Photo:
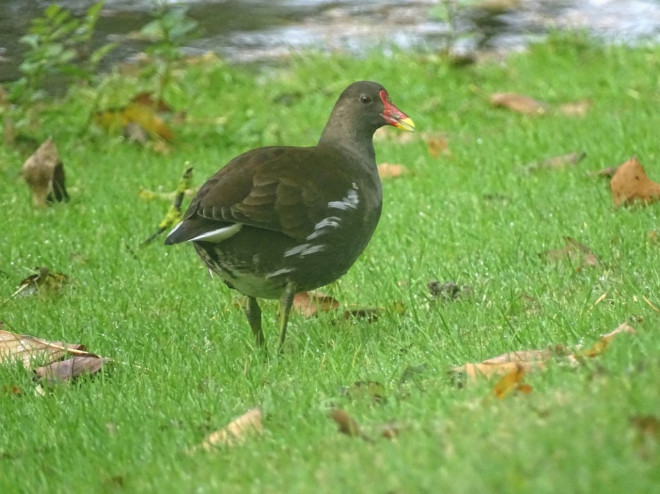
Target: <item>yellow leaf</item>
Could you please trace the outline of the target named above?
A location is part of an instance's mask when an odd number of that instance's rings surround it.
[[[260,408],[254,408],[239,417],[231,421],[228,425],[206,437],[199,447],[208,452],[219,446],[235,446],[243,442],[249,434],[258,433],[263,432],[262,417],[262,413]]]

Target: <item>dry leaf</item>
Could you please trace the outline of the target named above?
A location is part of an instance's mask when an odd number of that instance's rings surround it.
[[[138,94],[132,98],[131,102],[140,104],[151,108],[158,113],[171,113],[172,109],[162,98],[154,99],[153,95],[154,94],[148,91],[145,91]]]
[[[617,170],[610,183],[614,207],[618,207],[622,204],[630,205],[636,201],[640,201],[644,204],[649,204],[656,201],[660,198],[660,184],[652,181],[648,177],[644,169],[635,156],[621,165]]]
[[[336,408],[330,411],[330,415],[337,425],[339,432],[351,436],[360,436],[360,429],[357,423],[345,410]]]
[[[352,400],[366,399],[376,404],[382,403],[386,400],[385,395],[386,393],[385,388],[382,383],[375,381],[357,381],[350,386],[342,388],[342,394],[343,394]]]
[[[564,247],[557,249],[552,249],[539,254],[540,257],[550,261],[556,262],[564,259],[568,259],[572,262],[578,262],[580,267],[584,267],[589,266],[593,267],[598,265],[598,259],[587,246],[575,240],[571,237],[565,237],[567,242]]]
[[[587,156],[585,152],[574,152],[549,158],[539,161],[531,163],[523,167],[523,172],[530,172],[543,169],[559,170],[569,166],[574,166]]]
[[[559,357],[565,362],[573,366],[578,366],[585,356],[598,356],[616,335],[623,333],[635,333],[634,329],[625,321],[612,331],[602,336],[592,349],[570,353],[560,344],[551,349],[539,350],[525,350],[506,353],[479,363],[467,363],[461,366],[452,368],[451,371],[458,374],[465,374],[470,380],[474,381],[481,377],[490,377],[494,375],[507,375],[539,369],[544,369],[548,361],[554,357]],[[524,385],[519,391],[527,393],[532,390]],[[508,378],[513,380],[514,376]]]
[[[293,300],[293,309],[298,312],[302,313],[307,318],[317,315],[319,311],[324,312],[336,309],[340,305],[338,301],[332,297],[320,291],[309,291],[296,293]]]
[[[630,417],[630,422],[636,432],[636,436],[635,441],[638,452],[643,459],[648,460],[656,458],[658,454],[660,441],[660,420],[656,417],[652,415],[638,415]]]
[[[205,451],[210,451],[219,446],[235,446],[243,442],[250,434],[263,432],[262,417],[262,413],[261,409],[257,407],[250,410],[244,414],[230,422],[228,425],[221,429],[212,433],[203,441],[199,447]]]
[[[612,331],[611,332],[601,336],[599,340],[590,348],[579,353],[577,356],[594,357],[602,354],[609,345],[612,340],[619,334],[624,333],[635,334],[636,330],[625,321]]]
[[[490,99],[492,105],[499,107],[503,107],[519,113],[526,114],[540,115],[546,113],[549,107],[546,103],[538,101],[527,96],[510,93],[494,93]]]
[[[20,295],[21,296],[27,296],[32,295],[41,290],[47,290],[55,291],[61,289],[63,285],[67,283],[68,279],[67,275],[58,272],[52,271],[47,267],[36,267],[37,273],[26,278],[21,281],[17,290],[12,295],[12,297]]]
[[[617,170],[618,170],[618,167],[607,167],[592,173],[589,175],[599,177],[610,178],[610,179],[615,175]]]
[[[437,158],[441,155],[451,155],[448,144],[447,137],[440,135],[435,135],[427,137],[427,146],[429,154],[432,158]]]
[[[504,354],[484,361],[480,363],[467,363],[462,366],[453,368],[452,371],[458,373],[463,373],[474,381],[481,377],[489,377],[495,375],[505,375],[516,371],[520,368],[526,372],[530,371],[537,368],[545,368],[545,364],[554,354],[552,350],[524,350],[526,351],[509,352]]]
[[[152,138],[161,138],[171,142],[174,138],[174,134],[168,126],[163,118],[159,115],[157,110],[148,104],[144,104],[140,102],[132,101],[126,106],[116,109],[103,110],[95,113],[94,118],[94,122],[98,125],[113,133],[122,133],[132,140],[142,143],[144,143],[146,135]]]
[[[379,177],[382,179],[391,178],[398,178],[403,175],[407,173],[407,169],[404,165],[387,163],[382,163],[377,166],[378,170]]]
[[[570,102],[562,104],[559,108],[559,112],[567,116],[574,116],[581,117],[585,116],[590,106],[591,102],[588,100],[580,100],[582,101]]]
[[[37,376],[50,382],[63,381],[69,381],[83,374],[91,375],[100,371],[103,365],[109,362],[109,359],[96,356],[75,356],[64,361],[53,362],[45,366],[39,367],[34,371]]]
[[[96,357],[96,355],[86,352],[84,345],[63,343],[58,341],[53,342],[30,336],[25,335],[21,335],[0,329],[0,363],[5,364],[17,360],[21,360],[26,369],[31,369],[35,361],[42,362],[53,362],[63,357],[68,354],[83,356],[91,356]]]
[[[69,200],[65,185],[65,175],[64,168],[55,144],[52,138],[48,138],[25,162],[22,168],[22,175],[30,188],[32,193],[33,204],[38,207],[46,206],[47,202]]]
[[[343,318],[347,320],[352,319],[363,319],[367,321],[365,322],[372,323],[378,321],[381,312],[384,308],[376,307],[356,307],[345,310],[343,314]]]
[[[496,384],[493,389],[493,394],[500,400],[504,399],[509,393],[520,385],[523,378],[526,373],[525,367],[517,362],[515,368],[502,377]]]
[[[394,439],[398,437],[401,429],[400,425],[396,422],[391,422],[384,424],[379,427],[380,430],[379,435],[387,439]]]
[[[472,292],[472,288],[468,285],[460,286],[454,282],[446,282],[441,284],[438,280],[433,280],[427,283],[427,287],[432,297],[449,301],[452,300],[456,300],[462,297],[469,296]]]

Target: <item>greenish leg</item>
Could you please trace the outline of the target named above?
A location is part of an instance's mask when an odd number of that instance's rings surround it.
[[[247,301],[243,303],[243,308],[256,341],[258,347],[266,349],[265,340],[262,328],[261,319],[261,310],[255,297],[247,297]]]
[[[279,341],[278,352],[282,353],[290,313],[292,306],[294,296],[296,292],[296,286],[292,283],[288,283],[285,288],[280,298],[280,310],[279,315],[280,337]]]

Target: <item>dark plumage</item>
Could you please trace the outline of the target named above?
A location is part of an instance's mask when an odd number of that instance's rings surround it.
[[[188,208],[182,222],[167,236],[166,245],[192,241],[197,252],[209,268],[229,285],[248,297],[244,310],[259,346],[265,346],[260,310],[256,298],[280,298],[280,350],[285,339],[287,323],[294,294],[299,291],[311,290],[334,281],[347,271],[366,247],[376,227],[381,213],[382,193],[372,140],[375,130],[387,124],[410,130],[414,128],[412,120],[390,103],[386,90],[378,83],[364,81],[351,84],[341,94],[317,145],[310,147],[273,146],[254,149],[234,158],[203,185]]]

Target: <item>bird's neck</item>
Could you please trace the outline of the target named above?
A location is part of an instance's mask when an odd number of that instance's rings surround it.
[[[333,115],[327,124],[318,142],[318,146],[330,146],[341,150],[345,150],[361,158],[364,162],[375,163],[375,151],[373,145],[373,129],[360,129],[350,121],[342,120]]]

